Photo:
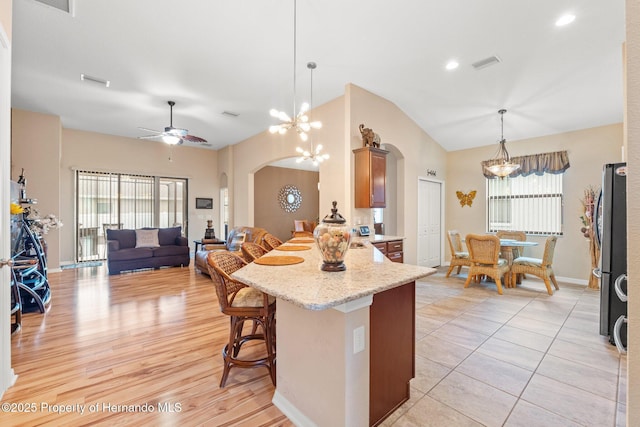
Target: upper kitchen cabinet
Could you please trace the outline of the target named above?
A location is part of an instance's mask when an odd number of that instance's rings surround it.
[[[355,157],[355,208],[382,208],[386,207],[386,158],[388,151],[373,147],[364,147],[359,149],[353,150]]]

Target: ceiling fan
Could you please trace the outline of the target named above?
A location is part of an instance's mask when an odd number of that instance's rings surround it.
[[[207,140],[193,135],[189,135],[187,129],[175,128],[172,123],[174,101],[168,101],[170,108],[170,125],[164,128],[164,131],[159,131],[141,127],[139,129],[149,132],[153,132],[153,135],[140,136],[139,139],[149,139],[160,138],[164,142],[171,145],[177,145],[181,144],[185,141],[189,142],[206,144]]]

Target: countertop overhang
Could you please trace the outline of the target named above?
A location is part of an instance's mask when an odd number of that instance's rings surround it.
[[[314,243],[305,244],[310,250],[296,251],[294,255],[304,258],[304,263],[282,266],[268,266],[251,263],[232,274],[233,278],[273,296],[309,310],[324,310],[406,284],[435,273],[435,269],[431,268],[392,262],[373,246],[370,240],[353,239],[363,243],[364,247],[348,249],[345,259],[346,270],[341,272],[326,272],[321,270],[322,259],[319,251]],[[289,255],[293,253],[280,251],[276,249],[263,256]],[[385,240],[371,240],[376,241],[398,240],[402,237],[384,236]]]

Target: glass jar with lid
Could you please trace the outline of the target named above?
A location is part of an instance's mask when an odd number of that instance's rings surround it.
[[[350,243],[351,237],[350,227],[348,226],[344,217],[338,213],[337,202],[333,200],[332,205],[331,214],[324,217],[322,221],[314,230],[314,238],[323,258],[323,263],[320,270],[327,271],[342,271],[346,270],[346,266],[343,262]]]

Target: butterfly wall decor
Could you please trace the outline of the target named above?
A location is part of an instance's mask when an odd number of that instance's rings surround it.
[[[460,202],[461,207],[463,207],[467,204],[470,208],[472,205],[474,197],[475,198],[477,191],[473,190],[466,194],[460,191],[456,191],[456,194]]]

